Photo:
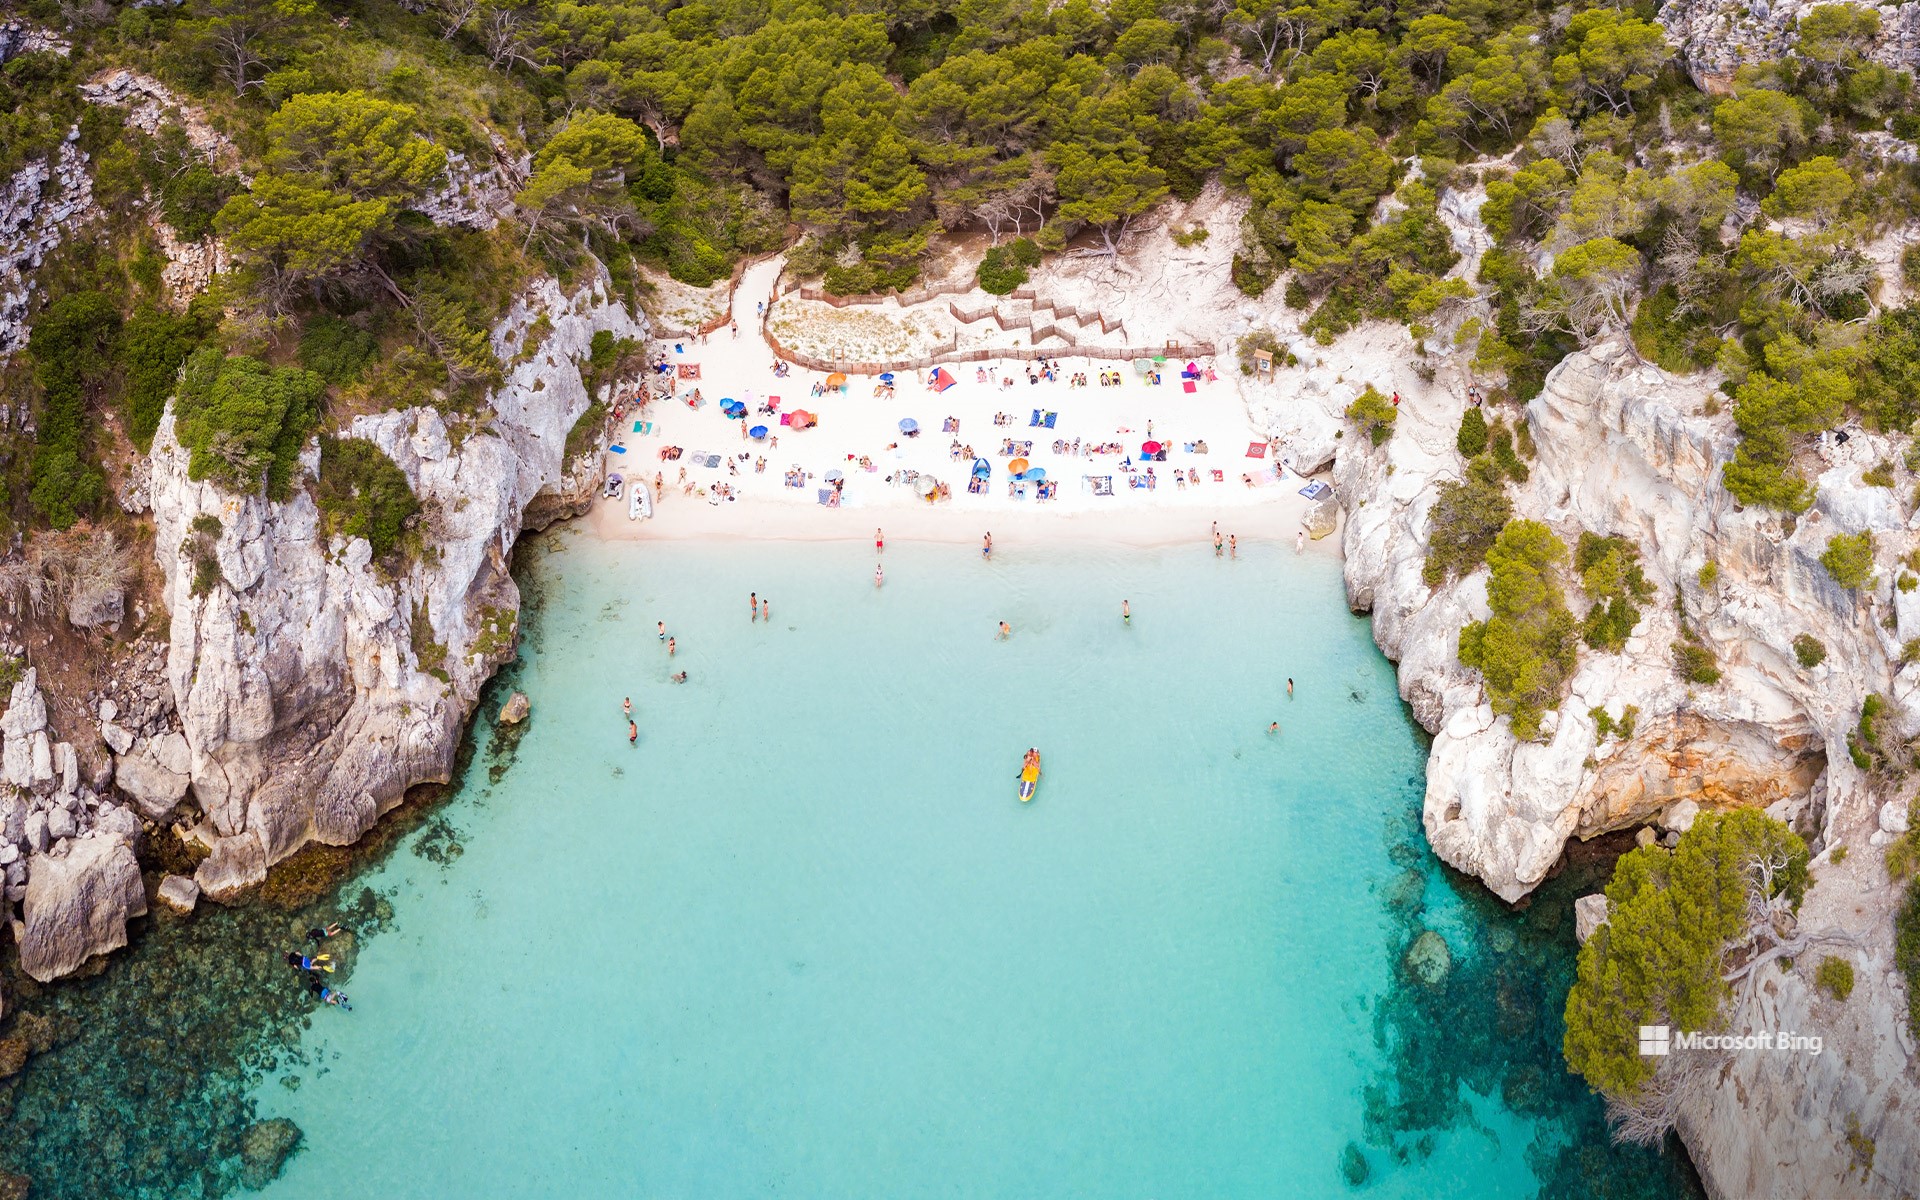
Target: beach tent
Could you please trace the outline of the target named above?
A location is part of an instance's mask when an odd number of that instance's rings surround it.
[[[750,436],[755,439],[763,439],[767,437],[769,431],[767,426],[763,425],[756,425],[749,430]]]
[[[1029,459],[1022,457],[1011,459],[1007,468],[1010,474],[1017,476],[1022,474],[1029,468]]]
[[[943,392],[956,384],[957,380],[943,368],[935,367],[930,377],[930,384],[936,392]]]
[[[988,478],[991,474],[991,467],[989,461],[984,458],[975,458],[971,473],[976,478]]]

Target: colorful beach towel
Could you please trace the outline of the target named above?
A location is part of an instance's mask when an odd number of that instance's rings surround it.
[[[1190,394],[1194,393],[1198,390],[1196,383],[1190,379],[1183,383],[1183,391]]]
[[[1262,459],[1266,457],[1268,446],[1266,442],[1257,442],[1249,443],[1246,456],[1250,458]]]
[[[1299,494],[1309,499],[1317,501],[1331,494],[1333,489],[1323,481],[1315,481],[1298,490]]]
[[[1083,477],[1091,487],[1093,494],[1110,496],[1114,494],[1112,476],[1089,476]]]

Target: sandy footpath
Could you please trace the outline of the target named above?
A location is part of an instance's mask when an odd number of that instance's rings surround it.
[[[607,540],[678,538],[825,540],[872,538],[876,526],[898,539],[976,543],[989,530],[999,539],[1084,539],[1151,546],[1207,537],[1215,520],[1224,535],[1293,541],[1313,503],[1299,493],[1307,481],[1248,451],[1264,437],[1251,421],[1233,362],[1196,361],[1203,378],[1187,393],[1180,375],[1184,362],[1167,361],[1155,386],[1128,364],[1060,356],[1058,380],[1029,383],[1026,363],[1002,360],[984,382],[974,363],[947,367],[956,384],[936,394],[925,371],[896,371],[892,396],[883,395],[873,376],[849,376],[845,390],[811,394],[826,374],[795,367],[784,380],[773,375],[774,357],[759,332],[759,305],[769,301],[781,265],[778,259],[749,268],[734,299],[737,334],[723,328],[706,339],[661,343],[670,363],[699,365],[698,381],[678,381],[678,395],[623,420],[607,468],[657,487],[652,520],[628,520],[626,500],[598,502],[584,524]],[[1022,455],[1059,487],[1051,500],[1010,494],[1006,440],[1032,444]],[[905,473],[931,475],[947,486],[951,499],[930,504],[900,480]],[[803,408],[819,422],[798,431],[757,410],[777,395],[781,414]],[[984,494],[966,490],[975,457],[987,459],[993,471]],[[1122,459],[1155,473],[1153,489],[1130,487]],[[719,409],[725,397],[748,404],[747,420],[728,420]],[[837,507],[819,503],[835,471],[844,478]],[[1142,462],[1141,445],[1150,440],[1168,447],[1166,461]],[[1099,494],[1088,476],[1111,479],[1112,494]],[[1052,427],[1032,425],[1034,411],[1054,414]],[[1119,385],[1099,387],[1100,372],[1119,372]],[[1086,446],[1118,444],[1119,452],[1088,455]],[[704,401],[696,410],[683,402],[697,386]],[[902,419],[918,422],[918,437],[903,436]],[[1337,538],[1307,545],[1337,554]],[[766,439],[743,436],[754,425],[768,426]],[[660,458],[667,446],[684,451],[676,461]],[[1078,372],[1090,381],[1081,388],[1066,381]],[[695,457],[719,456],[714,468]]]

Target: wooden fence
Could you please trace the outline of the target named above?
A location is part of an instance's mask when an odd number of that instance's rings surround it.
[[[1162,354],[1170,361],[1212,356],[1217,353],[1212,342],[1180,343],[1170,341],[1159,347],[1072,347],[1065,350],[1022,348],[979,348],[962,351],[953,345],[934,353],[902,358],[886,362],[869,362],[844,358],[815,356],[787,349],[770,331],[766,338],[776,357],[811,370],[871,375],[889,371],[928,369],[936,365],[992,362],[1000,360],[1033,361],[1057,357],[1075,357],[1124,362]]]

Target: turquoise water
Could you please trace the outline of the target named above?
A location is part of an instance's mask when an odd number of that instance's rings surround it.
[[[490,746],[434,823],[362,881],[392,903],[388,929],[362,942],[349,982],[353,1013],[324,1010],[255,1094],[261,1114],[292,1117],[306,1138],[270,1195],[487,1196],[1264,1196],[1344,1194],[1362,1171],[1370,1196],[1673,1195],[1672,1160],[1606,1147],[1592,1102],[1557,1067],[1556,1009],[1571,946],[1557,919],[1531,927],[1443,875],[1418,839],[1423,753],[1364,623],[1344,611],[1336,563],[1257,543],[1225,562],[1204,545],[1156,550],[999,546],[990,565],[963,547],[890,545],[885,588],[873,587],[871,547],[852,545],[601,545],[565,532],[533,554],[523,659],[508,681],[533,697],[534,716],[515,746]],[[1439,929],[1454,952],[1453,974],[1429,988],[1399,970],[1401,952],[1421,928]],[[1013,779],[1026,746],[1043,748],[1046,774],[1034,804],[1018,804]],[[619,705],[631,695],[643,736],[630,748]],[[749,623],[748,592],[771,597],[773,621]],[[654,633],[659,619],[678,640],[671,663]]]

